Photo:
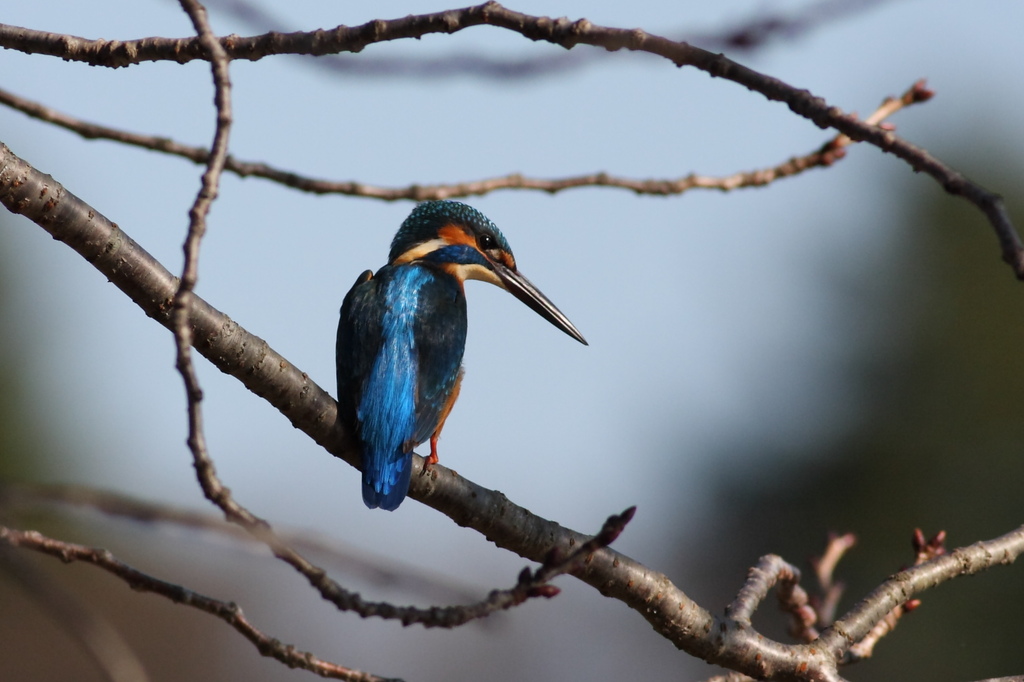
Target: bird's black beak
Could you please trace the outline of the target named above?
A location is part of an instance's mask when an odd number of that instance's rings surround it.
[[[588,345],[587,341],[566,316],[538,289],[524,276],[517,271],[497,262],[492,262],[493,270],[509,292],[537,313],[570,336],[584,345]]]

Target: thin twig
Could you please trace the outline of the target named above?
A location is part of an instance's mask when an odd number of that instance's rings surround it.
[[[204,493],[208,499],[222,507],[221,498],[228,493],[213,474],[213,465],[206,448],[201,406],[202,392],[191,357],[193,338],[189,321],[195,286],[198,278],[199,247],[206,230],[206,217],[217,195],[220,176],[227,156],[231,122],[231,88],[228,70],[229,62],[226,53],[213,33],[208,23],[205,8],[196,0],[180,0],[200,37],[200,42],[209,54],[215,87],[216,125],[211,153],[206,162],[207,166],[202,178],[201,187],[189,212],[189,226],[183,249],[185,260],[173,302],[171,321],[177,349],[177,369],[181,373],[186,389],[189,429],[187,442],[192,453],[197,474]]]
[[[1024,526],[997,538],[980,542],[943,554],[938,553],[943,537],[937,536],[932,540],[933,548],[917,555],[923,562],[899,572],[873,591],[849,612],[824,631],[818,641],[822,646],[832,650],[838,659],[844,657],[855,660],[857,653],[850,651],[870,637],[875,627],[884,628],[881,624],[897,608],[907,609],[918,593],[959,576],[972,575],[996,565],[1012,564],[1024,551]]]
[[[657,54],[642,44],[651,35],[639,29],[617,29],[591,24],[587,19],[573,20],[523,14],[506,8],[497,2],[488,2],[480,5],[388,20],[377,19],[358,26],[339,25],[333,29],[289,32],[269,31],[261,35],[245,37],[235,35],[219,38],[231,60],[255,60],[286,54],[320,56],[342,53],[358,53],[371,44],[401,39],[418,38],[431,33],[452,33],[472,27],[490,25],[518,32],[531,39],[543,40],[567,47],[584,44],[613,49],[626,49]],[[195,37],[169,38],[153,37],[126,41],[85,38],[0,24],[0,46],[32,54],[45,54],[105,67],[118,68],[154,61],[175,61],[179,63],[208,59],[207,53]],[[689,48],[688,42],[705,45],[702,51],[743,48],[762,43],[773,35],[811,28],[816,22],[777,16],[763,18],[729,29],[725,33],[696,35],[689,41],[679,36],[673,39],[654,37]],[[544,61],[518,60],[509,67],[507,62],[488,60],[480,70],[471,63],[464,69],[493,76],[509,76],[522,69],[528,75],[540,73],[547,67]],[[857,6],[854,0],[824,0],[819,18],[826,19]],[[885,0],[860,0],[861,7]]]
[[[416,624],[426,628],[454,628],[484,617],[501,610],[507,610],[532,598],[557,596],[558,590],[546,584],[555,576],[578,569],[579,561],[606,546],[613,540],[632,516],[632,510],[628,510],[621,515],[609,518],[601,532],[583,543],[580,549],[563,559],[557,554],[546,557],[541,567],[535,572],[523,569],[515,586],[507,589],[491,591],[487,597],[475,603],[465,605],[435,606],[424,608],[409,606],[397,606],[387,602],[365,601],[359,594],[344,588],[278,538],[266,522],[254,516],[228,496],[223,500],[233,516],[233,520],[266,544],[278,558],[289,564],[307,580],[323,598],[340,610],[353,612],[365,618],[375,617],[399,621],[404,625]]]
[[[816,598],[812,597],[811,603],[818,615],[818,624],[823,627],[832,624],[839,601],[845,589],[845,584],[834,579],[834,572],[839,560],[856,544],[856,537],[852,532],[837,536],[833,535],[829,539],[826,550],[820,558],[812,559],[811,564],[816,576],[821,596]]]
[[[614,56],[602,51],[590,50],[539,56],[501,57],[478,52],[459,51],[437,57],[429,56],[408,57],[332,55],[303,63],[308,66],[346,78],[427,78],[433,81],[440,79],[474,77],[488,80],[522,80],[554,76],[602,63]],[[788,13],[763,11],[758,15],[715,30],[698,32],[679,30],[669,31],[675,39],[699,46],[706,50],[751,53],[778,39],[793,40],[856,12],[863,12],[890,0],[820,0]],[[285,32],[294,30],[284,18],[271,14],[267,7],[242,0],[215,0],[207,3],[212,9],[227,13],[248,25],[252,30]]]
[[[792,618],[791,634],[800,641],[809,642],[817,638],[818,633],[814,628],[816,621],[816,614],[809,604],[808,596],[800,585],[800,571],[777,555],[766,555],[760,559],[756,565],[749,570],[747,579],[734,601],[726,609],[726,616],[744,626],[749,626],[754,612],[773,587],[777,588],[779,604]]]
[[[244,517],[235,521],[247,533],[269,546],[277,556],[297,569],[328,600],[344,611],[352,611],[363,617],[377,617],[402,621],[403,625],[418,624],[428,628],[438,627],[453,628],[502,610],[507,610],[532,598],[557,596],[559,590],[547,583],[559,575],[574,571],[593,554],[613,542],[632,518],[635,507],[609,518],[597,534],[566,555],[554,550],[534,572],[524,568],[513,588],[494,590],[483,600],[465,605],[421,608],[396,606],[383,602],[366,602],[356,593],[348,591],[326,576],[323,570],[311,564],[286,544],[260,518],[250,527],[245,515],[251,514],[228,496],[227,501],[232,515]],[[202,528],[223,530],[223,524],[215,524],[208,516],[168,509],[154,505],[142,503],[120,496],[99,493],[95,491],[46,486],[38,489],[39,493],[63,501],[84,503],[102,510],[148,520],[167,520]],[[18,494],[25,486],[0,489],[0,502]],[[28,493],[37,488],[28,485]]]
[[[246,529],[206,512],[193,511],[137,498],[114,492],[76,485],[24,483],[0,483],[0,508],[8,509],[50,503],[72,505],[96,510],[105,514],[145,523],[162,523],[216,533],[238,541],[265,547],[264,543]],[[282,543],[294,549],[322,556],[330,563],[351,574],[357,574],[376,585],[383,585],[427,593],[441,593],[445,601],[466,603],[477,597],[467,587],[443,576],[434,574],[426,567],[400,564],[394,557],[377,555],[302,532],[277,530],[278,537]]]
[[[863,12],[891,0],[821,0],[788,13],[778,12],[770,13],[763,7],[761,16],[745,20],[737,25],[715,32],[686,36],[679,38],[708,50],[752,52],[777,39],[791,41],[803,36],[825,24],[858,12]]]
[[[379,199],[388,201],[407,200],[421,201],[483,195],[500,190],[535,190],[553,194],[570,189],[596,186],[623,189],[642,195],[664,196],[677,195],[696,189],[727,191],[752,187],[762,187],[782,178],[792,177],[817,167],[827,167],[841,159],[852,140],[841,133],[809,154],[792,158],[772,167],[720,176],[690,174],[685,177],[647,180],[624,177],[602,172],[552,179],[538,178],[515,174],[460,183],[416,184],[403,187],[382,187],[354,181],[335,181],[313,178],[282,170],[266,163],[242,161],[227,155],[223,169],[243,177],[260,177],[302,191],[318,194],[337,194]],[[85,121],[0,89],[0,103],[34,118],[51,123],[76,133],[87,139],[104,139],[178,156],[204,165],[209,159],[209,149],[186,145],[164,137],[138,134]],[[866,121],[875,126],[904,107],[927,101],[933,95],[921,80],[899,97],[888,97]]]
[[[910,599],[895,607],[877,623],[871,629],[860,641],[850,646],[844,658],[844,662],[856,662],[871,657],[875,647],[882,638],[894,630],[903,616],[918,608],[921,603],[919,599]],[[924,535],[920,529],[915,529],[912,539],[912,544],[915,553],[914,566],[920,566],[936,558],[946,554],[945,542],[946,536],[945,531],[941,531],[931,538],[926,540]]]
[[[92,564],[118,577],[133,589],[161,595],[177,603],[204,611],[226,622],[252,643],[262,655],[274,658],[291,667],[305,669],[324,677],[352,682],[400,682],[353,670],[318,658],[310,653],[298,650],[267,635],[251,624],[236,604],[215,599],[176,584],[151,576],[120,561],[110,551],[56,540],[35,531],[26,531],[0,526],[0,541],[12,547],[21,547],[59,558],[66,563],[80,561]]]

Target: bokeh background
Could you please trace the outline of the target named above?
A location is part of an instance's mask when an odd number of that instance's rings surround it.
[[[1021,524],[1024,432],[1023,296],[980,213],[875,148],[857,147],[839,164],[759,189],[654,199],[608,188],[558,193],[505,191],[469,200],[505,230],[523,271],[569,315],[592,345],[580,347],[496,287],[469,284],[470,328],[463,393],[441,440],[441,462],[537,513],[584,532],[633,503],[639,512],[616,548],[664,572],[709,609],[723,608],[758,555],[776,551],[797,564],[822,550],[828,531],[857,533],[860,542],[839,568],[849,588],[840,611],[911,559],[910,532],[946,530],[953,546],[999,535]],[[468,180],[515,172],[551,178],[601,170],[639,178],[728,173],[774,165],[817,148],[829,134],[741,87],[655,58],[580,48],[568,52],[484,26],[457,34],[373,46],[339,61],[281,57],[232,64],[235,114],[231,153],[313,176],[393,186]],[[894,118],[900,133],[1007,198],[1019,221],[1024,164],[1023,4],[992,1],[630,3],[523,0],[513,9],[689,38],[864,116],[923,76],[938,95]],[[4,480],[84,484],[183,508],[206,510],[185,446],[186,416],[171,338],[78,256],[23,218],[0,214],[0,473]],[[449,633],[337,614],[265,550],[210,534],[45,506],[3,512],[8,521],[112,551],[139,569],[238,604],[267,633],[347,666],[411,680],[702,679],[716,670],[677,651],[635,613],[566,577],[560,595]],[[220,474],[239,500],[283,528],[304,529],[375,565],[436,582],[434,589],[353,570],[348,562],[319,557],[343,583],[369,598],[428,605],[511,585],[525,562],[413,501],[391,515],[362,507],[357,472],[316,447],[267,404],[199,359],[209,443]],[[384,264],[390,238],[412,204],[302,194],[265,181],[225,176],[203,248],[198,292],[333,391],[334,334],[340,301],[359,271]],[[201,169],[184,160],[77,136],[0,108],[1,141],[110,217],[174,272]],[[1024,576],[1012,566],[938,588],[848,678],[962,680],[1024,673]],[[92,567],[19,554],[19,565],[120,631],[152,680],[309,680],[258,654],[221,621],[127,587]],[[212,89],[207,65],[145,64],[115,71],[5,50],[0,56],[3,88],[88,120],[203,146],[213,137]],[[52,610],[24,589],[15,572],[0,572],[0,680],[106,680]],[[170,0],[38,1],[5,5],[3,23],[94,38],[191,35],[189,20]],[[437,2],[232,2],[210,0],[211,20],[218,34],[323,28],[443,9]],[[523,79],[441,69],[401,74],[376,67],[469,56],[509,62],[550,57],[558,67]],[[723,47],[710,39],[767,16],[808,20],[749,51]],[[782,619],[768,602],[756,623],[783,638]]]

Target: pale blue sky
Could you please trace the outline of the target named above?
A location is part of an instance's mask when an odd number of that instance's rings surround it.
[[[468,285],[470,327],[463,392],[440,442],[441,463],[543,515],[585,532],[632,503],[640,510],[619,548],[657,566],[667,518],[675,531],[703,506],[710,447],[733,439],[793,442],[844,419],[850,390],[835,381],[857,321],[845,317],[836,289],[843,275],[878,266],[898,231],[897,192],[915,182],[906,166],[867,147],[853,149],[842,163],[763,189],[651,199],[619,190],[583,189],[555,195],[510,191],[468,200],[502,227],[524,272],[570,317],[592,345],[583,348],[496,287]],[[645,56],[614,55],[584,69],[527,81],[344,79],[290,57],[232,64],[235,114],[231,153],[318,177],[390,185],[467,180],[513,172],[552,177],[602,170],[638,178],[727,173],[769,166],[818,147],[830,134],[737,85]],[[182,505],[202,506],[186,447],[184,399],[170,334],[147,318],[77,255],[20,218],[3,241],[15,254],[16,300],[32,336],[35,402],[63,418],[60,438],[77,457],[52,472],[52,480],[83,482]],[[989,145],[993,126],[1023,132],[1024,5],[1017,3],[896,0],[736,59],[864,116],[923,76],[938,96],[895,117],[899,133],[939,153],[973,139]],[[412,204],[301,194],[264,181],[227,176],[212,214],[196,291],[334,392],[334,333],[341,299],[360,271],[384,264],[391,237]],[[363,508],[357,472],[321,451],[265,403],[200,360],[210,448],[222,477],[243,503],[277,523],[305,527],[486,588],[510,584],[524,562],[412,501],[392,515]],[[366,628],[342,616],[346,644],[326,640],[296,619],[245,605],[280,631],[293,625],[307,634],[302,646],[379,674],[409,675],[425,652],[478,650],[480,659],[455,673],[438,666],[417,679],[476,678],[500,668],[516,679],[625,675],[634,663],[610,651],[605,639],[633,631],[651,674],[667,674],[683,661],[636,617],[581,586],[568,589],[562,604],[531,605],[506,620],[517,647],[531,647],[535,662],[483,630],[426,634],[379,623]],[[200,169],[185,161],[104,142],[91,142],[0,108],[0,141],[95,206],[175,272]],[[3,88],[90,121],[206,146],[213,133],[212,93],[207,65],[146,64],[114,71],[7,51],[0,53]],[[0,22],[110,40],[191,34],[190,22],[172,1],[35,2],[6,6]],[[806,3],[732,2],[530,2],[508,5],[514,9],[664,33],[711,33],[756,11]],[[502,30],[486,28],[367,48],[363,55],[437,55],[471,49],[502,56],[561,52]],[[314,29],[442,9],[436,2],[343,3],[313,0],[289,3],[286,28]],[[216,32],[250,34],[255,30],[213,10]],[[384,635],[400,643],[401,654],[376,652],[371,643]],[[319,626],[340,627],[328,608],[317,607]],[[550,634],[574,628],[584,632],[551,646]]]

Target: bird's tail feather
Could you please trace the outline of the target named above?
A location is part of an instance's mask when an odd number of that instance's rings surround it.
[[[390,462],[384,471],[372,471],[372,467],[364,467],[362,492],[364,504],[371,509],[378,508],[390,511],[395,510],[407,496],[410,485],[412,462],[410,453]]]

